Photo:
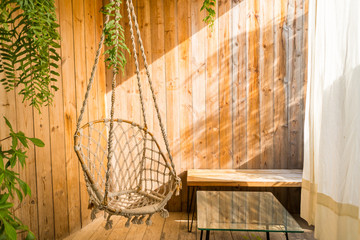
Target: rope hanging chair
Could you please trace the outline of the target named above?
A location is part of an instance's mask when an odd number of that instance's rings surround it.
[[[137,21],[132,0],[126,0],[133,51],[133,55],[135,60],[137,80],[140,98],[142,116],[144,121],[142,125],[126,120],[114,119],[115,92],[117,71],[113,67],[110,119],[97,120],[81,125],[85,110],[97,67],[105,36],[103,31],[95,59],[84,100],[78,120],[74,137],[75,151],[82,166],[89,195],[89,208],[92,208],[91,219],[96,218],[95,214],[100,210],[107,213],[107,222],[105,227],[108,229],[112,227],[111,215],[119,215],[128,218],[125,226],[129,227],[130,223],[141,224],[147,216],[146,224],[151,226],[151,216],[158,211],[162,217],[166,218],[169,214],[164,208],[175,191],[177,195],[181,187],[181,180],[176,174],[167,138],[155,96]],[[148,131],[137,54],[132,21],[134,21],[138,41],[147,76],[147,81],[152,94],[155,109],[168,157],[161,151],[160,147],[153,134]],[[109,19],[108,14],[105,19],[105,26]]]

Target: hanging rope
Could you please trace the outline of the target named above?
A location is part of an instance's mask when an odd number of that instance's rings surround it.
[[[150,73],[146,58],[145,50],[144,49],[140,31],[135,13],[133,4],[132,0],[127,0],[126,2],[128,6],[128,11],[130,16],[130,11],[131,11],[135,26],[142,57],[143,59],[145,70],[146,72],[149,85],[152,95],[153,100],[157,115],[162,135],[165,145],[170,161],[172,167],[174,172],[175,177],[177,177],[175,167],[170,149],[168,140],[163,123],[161,117],[159,108],[157,103],[156,96],[154,91]],[[178,177],[177,179],[178,183],[179,187],[178,186],[177,195],[180,188],[181,181]],[[134,41],[134,37],[131,29],[131,36],[133,43]]]
[[[143,121],[143,126],[127,120],[114,119],[115,108],[117,65],[113,66],[111,85],[111,96],[110,119],[100,120],[90,122],[81,127],[81,123],[92,86],[94,78],[105,37],[103,30],[84,99],[76,127],[75,140],[75,149],[85,175],[86,184],[90,197],[90,202],[89,206],[93,207],[92,218],[94,218],[98,208],[108,213],[106,228],[111,228],[111,215],[121,215],[128,218],[126,226],[131,223],[141,224],[147,214],[146,224],[151,224],[151,216],[158,211],[162,217],[168,217],[168,212],[164,208],[174,191],[178,194],[181,187],[181,180],[177,177],[167,137],[160,113],[153,87],[139,28],[132,0],[126,0],[126,6],[129,23],[133,56],[135,61],[137,81]],[[159,124],[169,160],[163,154],[158,143],[152,134],[148,132],[140,70],[133,27],[133,20],[141,53]],[[115,22],[120,23],[120,0],[111,0],[111,4],[115,2]],[[119,41],[119,27],[116,25],[114,41]],[[108,14],[105,19],[104,31],[109,19]],[[114,51],[119,50],[116,43]]]

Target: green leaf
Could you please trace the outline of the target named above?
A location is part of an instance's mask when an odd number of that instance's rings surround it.
[[[39,139],[35,138],[28,138],[32,143],[38,147],[44,147],[45,146],[44,142]]]
[[[7,202],[4,203],[0,205],[0,210],[9,209],[13,207],[13,203]]]
[[[5,229],[5,233],[10,240],[16,240],[17,236],[15,228],[5,219],[2,217],[0,217],[0,219],[1,219]]]
[[[27,139],[24,133],[20,131],[20,133],[19,131],[16,135],[17,137],[20,141],[24,147],[28,148]]]
[[[3,170],[5,169],[4,166],[3,156],[0,154],[0,169]],[[0,182],[1,184],[1,180]]]
[[[6,124],[10,129],[12,132],[13,129],[10,123],[6,117],[4,117]]]
[[[9,194],[3,194],[2,196],[1,194],[0,201],[0,205],[4,204],[7,200],[9,196]]]
[[[16,149],[17,147],[18,141],[15,134],[11,133],[12,141],[12,149]]]
[[[18,182],[20,187],[21,187],[22,190],[25,195],[31,195],[31,190],[27,184],[23,181],[21,179],[17,179]]]
[[[21,203],[23,199],[23,195],[19,189],[15,188],[14,189],[20,201]]]
[[[36,238],[34,234],[30,231],[28,231],[28,233],[25,239],[26,240],[35,240]]]

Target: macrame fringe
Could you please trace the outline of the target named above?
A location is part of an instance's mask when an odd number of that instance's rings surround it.
[[[91,214],[91,220],[94,220],[96,217],[96,215],[99,211],[96,207],[92,209]]]
[[[131,222],[134,224],[137,224],[138,220],[138,216],[134,216]]]
[[[138,220],[137,224],[143,224],[143,220],[145,217],[145,215],[142,215]]]
[[[146,221],[146,225],[148,226],[152,225],[152,219],[151,221],[152,214],[150,214]]]
[[[125,222],[125,227],[129,228],[130,226],[131,217],[128,217],[128,219],[126,223]]]
[[[169,216],[169,212],[165,209],[161,209],[160,212],[160,216],[163,218],[168,218]]]
[[[108,230],[112,228],[113,221],[110,219],[112,215],[108,214],[107,221],[105,227],[106,230]]]
[[[182,182],[180,178],[178,177],[177,176],[175,182],[176,180],[176,187],[175,196],[178,196],[180,193],[181,188],[182,190]]]

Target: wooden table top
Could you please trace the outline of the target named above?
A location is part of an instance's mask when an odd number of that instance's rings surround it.
[[[188,169],[187,182],[188,186],[237,186],[260,187],[301,187],[302,179],[302,169],[234,169]]]

